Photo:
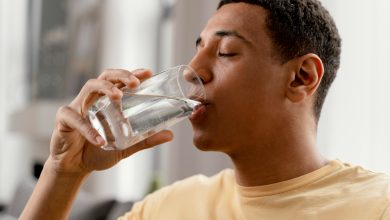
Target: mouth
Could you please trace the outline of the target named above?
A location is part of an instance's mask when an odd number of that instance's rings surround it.
[[[194,100],[200,102],[200,104],[196,105],[193,110],[189,118],[191,122],[195,122],[199,121],[204,118],[207,111],[207,109],[210,104],[211,103],[207,100],[198,98],[196,98],[192,100]]]

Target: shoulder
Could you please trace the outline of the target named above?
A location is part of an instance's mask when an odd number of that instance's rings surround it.
[[[129,218],[133,216],[139,216],[139,219],[158,219],[165,214],[180,207],[187,210],[180,210],[184,213],[188,213],[194,207],[199,207],[199,205],[206,205],[208,200],[214,200],[222,196],[229,196],[229,193],[219,193],[222,191],[227,192],[231,191],[235,184],[234,171],[230,169],[226,169],[213,176],[209,177],[202,175],[195,175],[185,179],[178,181],[155,192],[145,197],[145,199],[135,204],[130,213],[127,213],[124,219],[138,219],[136,218]],[[203,204],[199,204],[200,201]]]
[[[347,163],[343,163],[337,160],[340,168],[335,172],[331,174],[328,178],[331,181],[335,181],[339,183],[352,188],[355,187],[360,189],[364,189],[372,191],[379,190],[386,190],[381,192],[383,193],[385,192],[390,193],[390,176],[386,174],[369,170],[364,168],[360,166],[352,165]]]
[[[315,183],[318,194],[324,195],[335,204],[340,204],[340,207],[343,207],[344,212],[351,211],[353,214],[362,209],[367,216],[371,212],[371,216],[377,216],[378,219],[380,215],[389,215],[387,214],[383,214],[387,208],[388,211],[390,204],[390,176],[386,174],[372,171],[359,166],[357,166],[337,161],[339,168],[334,172]],[[332,201],[334,197],[338,201]]]
[[[324,189],[331,188],[333,192],[343,193],[347,195],[364,195],[372,197],[388,197],[390,200],[390,176],[383,173],[375,172],[364,168],[360,166],[353,165],[336,160],[331,162],[338,169],[336,169],[328,175],[317,181],[314,185],[320,189]]]

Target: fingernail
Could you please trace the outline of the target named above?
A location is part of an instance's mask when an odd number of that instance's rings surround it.
[[[134,88],[138,87],[139,83],[139,81],[132,81],[128,84],[130,88]]]
[[[96,142],[98,145],[102,145],[106,142],[104,140],[101,136],[97,136],[96,138]]]

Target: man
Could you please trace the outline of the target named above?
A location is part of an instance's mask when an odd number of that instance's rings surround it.
[[[210,20],[197,41],[197,52],[189,65],[193,67],[204,82],[207,98],[203,103],[203,111],[198,111],[190,117],[193,128],[195,145],[201,150],[225,152],[234,162],[234,170],[225,170],[213,177],[195,176],[176,183],[146,197],[143,201],[136,204],[130,212],[120,219],[249,219],[390,219],[390,177],[378,174],[334,160],[330,161],[321,156],[316,147],[317,125],[324,99],[339,66],[341,44],[337,29],[328,13],[317,0],[249,0],[235,1],[223,0],[214,16]],[[97,79],[89,81],[74,100],[67,106],[60,109],[57,118],[57,126],[53,134],[51,145],[51,153],[35,190],[20,219],[65,219],[78,190],[90,172],[108,168],[137,151],[171,140],[173,135],[168,131],[164,131],[124,151],[103,151],[98,147],[104,143],[85,118],[86,109],[103,93],[113,99],[121,98],[121,92],[115,85],[135,87],[144,79],[150,76],[150,72],[143,70],[130,72],[123,70],[107,70]]]

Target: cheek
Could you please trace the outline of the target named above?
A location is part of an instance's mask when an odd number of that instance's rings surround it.
[[[239,110],[238,112],[241,112],[241,109],[245,109],[248,104],[251,104],[255,97],[259,86],[247,75],[244,74],[249,72],[246,72],[245,69],[235,67],[236,71],[227,71],[219,75],[214,78],[213,95],[218,102],[217,108],[220,104],[222,109],[223,106],[225,112],[226,111],[229,112]]]
[[[261,124],[264,120],[272,115],[275,108],[275,99],[271,90],[267,86],[253,80],[246,79],[246,81],[233,80],[227,84],[229,89],[223,88],[216,90],[216,95],[218,95],[217,111],[220,118],[221,125],[223,129],[227,129],[240,130],[246,132],[251,129],[249,125],[258,126],[255,124]]]
[[[234,130],[238,128],[243,129],[247,123],[252,121],[252,109],[256,103],[256,97],[243,87],[237,83],[235,83],[230,86],[228,90],[218,91],[218,102],[215,107],[216,107],[216,112],[218,123],[223,130],[228,130],[232,129]]]

